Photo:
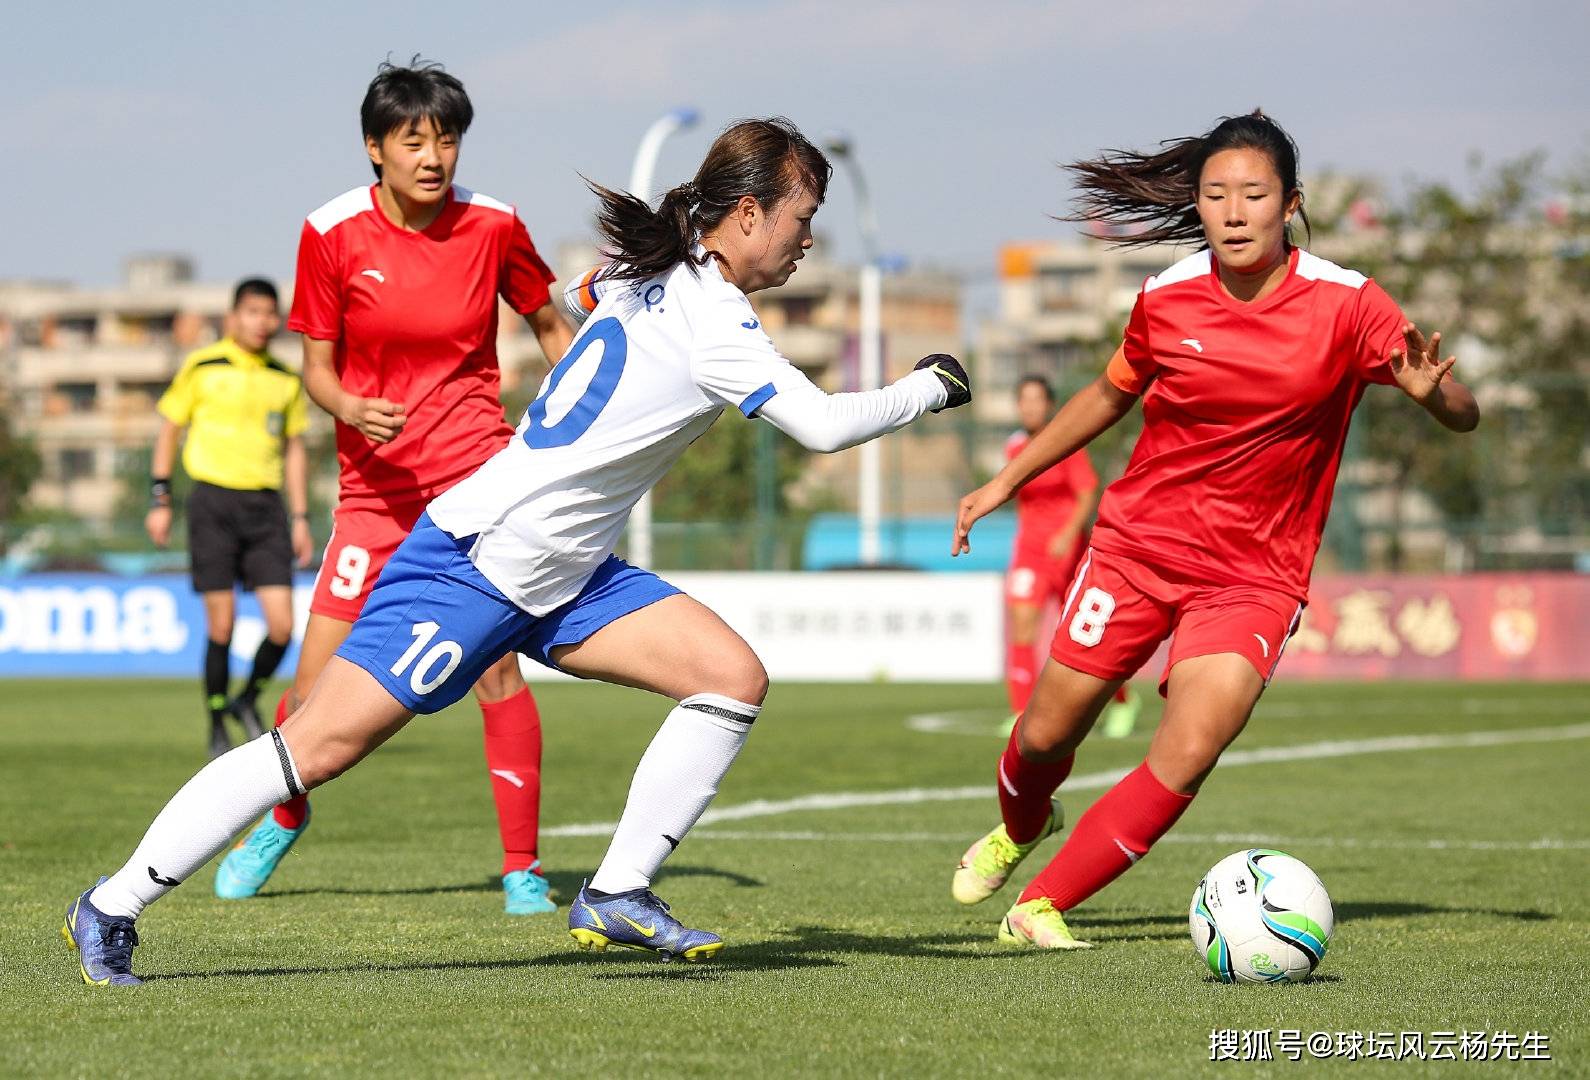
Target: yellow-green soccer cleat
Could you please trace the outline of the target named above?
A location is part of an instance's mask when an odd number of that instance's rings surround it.
[[[1029,842],[1019,844],[1011,840],[1002,823],[977,841],[964,853],[952,880],[952,894],[958,902],[969,905],[982,902],[1001,888],[1024,859],[1046,838],[1063,827],[1063,813],[1058,803],[1051,801],[1051,815],[1039,835]]]
[[[1125,701],[1112,701],[1106,705],[1101,717],[1101,730],[1105,737],[1114,739],[1125,738],[1131,734],[1143,709],[1143,697],[1129,686],[1125,686]]]
[[[1040,897],[1033,900],[1017,904],[1008,911],[998,933],[998,940],[1005,944],[1030,946],[1041,949],[1072,950],[1093,948],[1091,943],[1078,940],[1069,929],[1060,911],[1056,910],[1048,897]]]

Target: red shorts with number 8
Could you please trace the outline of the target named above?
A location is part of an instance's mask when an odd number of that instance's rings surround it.
[[[1051,650],[1054,661],[1104,680],[1128,679],[1147,663],[1165,637],[1172,637],[1168,661],[1159,683],[1163,695],[1171,668],[1181,660],[1220,653],[1236,653],[1247,659],[1267,684],[1274,672],[1288,639],[1296,629],[1304,607],[1294,597],[1275,590],[1243,585],[1218,585],[1194,581],[1126,557],[1089,549],[1070,587]]]
[[[333,529],[316,582],[310,609],[312,613],[347,622],[356,621],[380,573],[395,550],[410,533],[428,504],[429,499],[407,503],[364,502],[351,505],[339,504],[333,515]]]

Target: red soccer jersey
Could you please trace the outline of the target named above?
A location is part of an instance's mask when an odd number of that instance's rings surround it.
[[[1364,276],[1297,249],[1291,253],[1288,275],[1272,294],[1254,303],[1237,302],[1222,289],[1207,249],[1148,279],[1135,304],[1123,342],[1109,366],[1109,379],[1122,390],[1143,395],[1144,427],[1125,474],[1105,491],[1091,545],[1208,583],[1264,585],[1304,600],[1327,514],[1350,417],[1368,382],[1394,383],[1388,355],[1402,340],[1403,313],[1379,286]]]
[[[405,502],[431,498],[480,466],[512,436],[499,398],[500,378],[496,349],[499,295],[523,315],[546,305],[554,275],[538,255],[513,207],[455,185],[441,214],[425,229],[413,232],[395,226],[377,206],[375,186],[351,190],[310,214],[302,230],[289,328],[316,339],[336,341],[335,366],[343,387],[352,394],[403,403],[408,422],[392,442],[379,446],[339,421],[336,428],[342,501]]]
[[[1071,520],[1082,492],[1097,488],[1098,478],[1085,449],[1080,449],[1067,458],[1041,473],[1017,493],[1017,531],[1015,545],[1015,552],[1048,558],[1050,540]],[[1025,432],[1016,432],[1005,443],[1006,461],[1012,460],[1028,445],[1030,438]]]

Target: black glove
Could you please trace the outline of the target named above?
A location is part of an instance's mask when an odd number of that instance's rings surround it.
[[[969,377],[960,362],[948,354],[933,354],[922,359],[915,366],[916,370],[928,370],[934,373],[944,385],[948,393],[945,405],[929,411],[936,413],[968,404],[972,399]]]

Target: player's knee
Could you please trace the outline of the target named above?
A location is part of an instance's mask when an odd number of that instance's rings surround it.
[[[753,653],[739,660],[719,676],[722,688],[714,691],[750,705],[760,705],[765,700],[770,684],[766,669]]]
[[[478,699],[483,703],[491,703],[506,700],[525,688],[525,682],[517,662],[516,653],[488,668],[476,682],[475,689]]]
[[[1066,731],[1061,726],[1036,722],[1029,722],[1025,716],[1017,731],[1017,743],[1019,754],[1031,761],[1045,761],[1057,759],[1072,751],[1074,747],[1070,746]]]

